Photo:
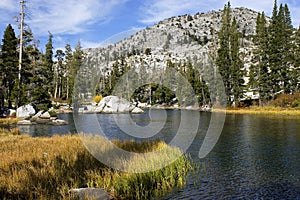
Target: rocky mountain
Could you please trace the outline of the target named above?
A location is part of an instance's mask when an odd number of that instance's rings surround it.
[[[92,87],[99,82],[99,77],[107,76],[110,72],[115,61],[122,59],[129,66],[133,67],[138,70],[142,64],[145,66],[148,73],[165,68],[168,61],[175,63],[182,63],[186,62],[197,63],[210,63],[211,66],[215,58],[218,47],[218,32],[220,29],[222,21],[222,10],[205,13],[198,13],[194,15],[184,15],[166,19],[152,26],[138,32],[136,34],[117,43],[103,48],[92,48],[84,50],[86,58],[82,69],[80,70],[82,77],[90,77],[85,84],[87,88]],[[258,12],[245,8],[234,8],[232,11],[232,17],[235,17],[238,23],[239,31],[242,36],[240,40],[241,45],[240,52],[245,64],[247,70],[251,64],[251,60],[252,52],[254,47],[253,42],[253,37],[255,34],[256,20]],[[92,93],[92,91],[82,91],[82,93]]]

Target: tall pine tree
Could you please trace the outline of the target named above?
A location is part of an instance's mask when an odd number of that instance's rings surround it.
[[[255,47],[253,59],[254,64],[250,67],[249,83],[248,84],[251,90],[255,93],[259,95],[259,105],[262,106],[264,102],[265,102],[270,98],[271,94],[270,92],[271,84],[269,80],[270,78],[269,70],[268,51],[268,31],[266,19],[264,12],[261,14],[259,13],[257,18],[256,25],[256,36],[254,37],[254,41]]]
[[[12,108],[12,94],[14,86],[15,86],[18,72],[18,54],[16,48],[17,50],[18,41],[15,35],[15,34],[14,30],[10,24],[9,24],[6,29],[4,33],[2,48],[1,60],[2,60],[0,67],[0,70],[2,75],[1,80],[3,87],[4,92],[5,94],[5,98],[8,103],[8,107]]]
[[[244,91],[244,85],[243,87],[244,82],[243,77],[244,75],[243,62],[240,58],[239,51],[239,37],[238,26],[235,18],[231,21],[231,7],[229,1],[228,4],[224,6],[222,21],[222,25],[219,34],[219,41],[220,45],[217,54],[217,58],[216,63],[218,67],[219,72],[221,75],[224,83],[226,96],[227,96],[227,102],[229,106],[232,106],[232,103],[235,103],[235,106],[238,106],[240,99],[243,95]]]
[[[222,25],[220,30],[219,33],[219,48],[217,52],[217,55],[216,64],[218,67],[219,73],[220,73],[224,83],[226,96],[227,96],[227,102],[229,103],[231,102],[230,95],[231,84],[230,79],[230,70],[231,66],[230,51],[230,35],[231,17],[230,12],[231,14],[231,7],[229,1],[228,4],[224,6],[222,21]]]

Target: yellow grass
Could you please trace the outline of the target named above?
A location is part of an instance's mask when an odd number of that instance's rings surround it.
[[[20,120],[17,118],[0,118],[0,125],[11,125],[18,124],[16,123]]]
[[[78,135],[54,136],[50,138],[43,137],[35,138],[25,135],[11,135],[18,131],[10,131],[0,130],[0,196],[5,199],[72,199],[72,195],[67,192],[72,188],[83,187],[94,187],[103,188],[109,192],[117,199],[149,199],[150,197],[163,195],[171,190],[175,187],[182,187],[185,183],[185,177],[191,167],[186,156],[182,156],[170,165],[160,170],[153,171],[148,173],[124,173],[107,167],[92,156],[86,149]],[[170,155],[173,152],[178,153],[178,149],[171,148],[164,143],[159,141],[137,143],[132,141],[122,142],[114,141],[118,146],[133,152],[145,152],[167,148]],[[135,163],[135,157],[129,163],[133,167]]]
[[[213,109],[213,112],[225,112],[229,114],[267,114],[273,115],[292,116],[300,116],[300,110],[294,109],[284,109],[279,107],[269,106],[260,107],[256,106],[251,106],[253,107],[245,108],[238,108],[234,109],[234,108],[220,109]]]

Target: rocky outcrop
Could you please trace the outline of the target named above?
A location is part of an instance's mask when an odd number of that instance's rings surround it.
[[[22,120],[17,123],[17,125],[34,125],[39,124],[52,125],[56,126],[67,125],[68,123],[67,121],[59,119],[56,117],[51,117],[50,113],[47,111],[45,111],[41,110],[29,119],[27,118],[29,120]]]
[[[120,98],[116,96],[106,96],[108,97],[104,97],[98,104],[99,105],[90,105],[84,106],[78,109],[78,112],[81,113],[135,113],[135,114],[144,112],[142,109],[138,108],[128,101],[126,99]]]
[[[36,111],[32,105],[28,104],[29,105],[22,106],[17,109],[16,116],[19,118],[27,119],[36,114]]]

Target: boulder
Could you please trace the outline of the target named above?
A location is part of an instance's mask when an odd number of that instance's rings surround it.
[[[96,108],[98,111],[103,110],[100,112],[105,113],[120,113],[131,112],[135,107],[135,106],[125,99],[120,98],[116,96],[109,96],[105,97],[100,101],[98,105],[99,109],[97,108]]]
[[[101,103],[100,102],[96,108],[95,109],[96,114],[97,113],[101,113],[106,105],[106,103],[104,102]]]
[[[102,110],[102,113],[109,113],[107,114],[112,113],[117,113],[118,111],[116,107],[111,107],[107,106],[103,108],[105,109]]]
[[[40,116],[41,119],[50,119],[51,117],[50,113],[48,112],[49,111],[45,112],[42,114]]]
[[[138,102],[137,107],[144,108],[145,108],[149,105],[146,103],[145,103]]]
[[[80,200],[89,199],[106,200],[114,199],[106,192],[106,191],[100,188],[80,188],[76,189],[73,189],[69,190],[69,193],[75,198]]]
[[[145,112],[140,108],[136,107],[130,112],[134,114],[140,114]]]
[[[16,116],[16,110],[12,109],[10,109],[6,110],[7,111],[3,114],[6,116]]]
[[[31,119],[32,120],[36,120],[37,119],[43,114],[44,110],[42,110],[40,111],[34,115]]]
[[[22,106],[17,109],[17,117],[20,118],[28,118],[34,115],[35,115],[36,112],[32,105],[28,104],[29,105]]]

